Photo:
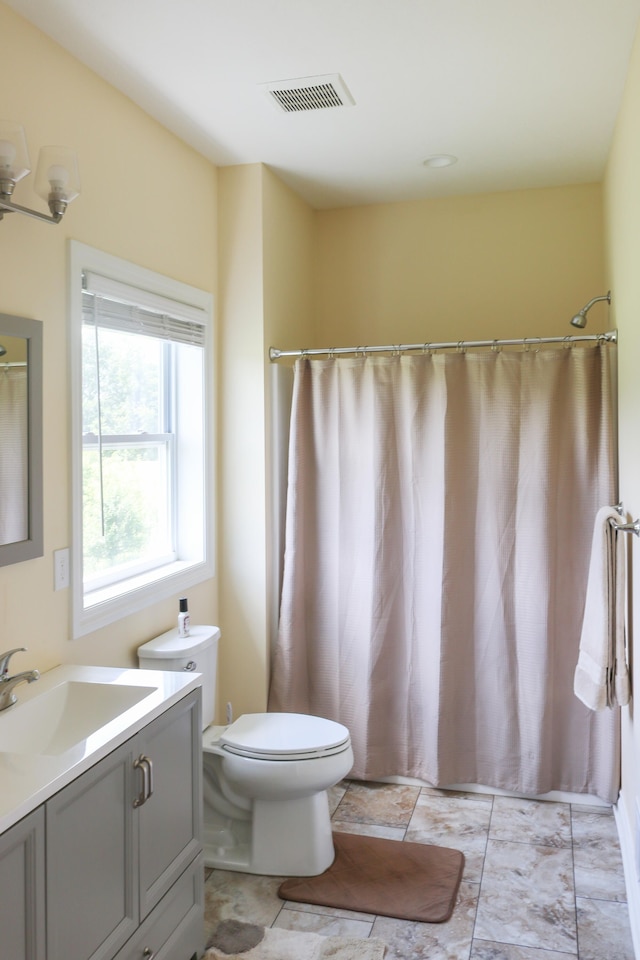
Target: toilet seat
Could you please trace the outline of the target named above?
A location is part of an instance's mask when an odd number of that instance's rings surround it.
[[[350,747],[350,735],[346,727],[334,721],[302,714],[282,713],[244,714],[221,734],[218,742],[224,751],[238,756],[265,761],[314,759],[341,753]]]

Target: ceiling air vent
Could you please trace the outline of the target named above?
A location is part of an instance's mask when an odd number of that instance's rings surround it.
[[[265,84],[261,85],[265,92],[276,106],[284,112],[299,112],[334,107],[350,106],[354,104],[354,100],[339,74],[301,78]]]

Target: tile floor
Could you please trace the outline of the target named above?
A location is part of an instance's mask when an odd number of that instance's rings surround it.
[[[387,960],[634,960],[620,851],[614,818],[610,808],[563,803],[530,801],[484,794],[448,792],[416,786],[345,781],[329,792],[334,830],[454,847],[465,853],[465,869],[453,917],[445,924],[424,924],[281,901],[276,894],[281,878],[260,877],[217,870],[209,871],[205,886],[208,917],[218,920],[233,918],[264,925],[335,935],[375,937],[387,944]]]

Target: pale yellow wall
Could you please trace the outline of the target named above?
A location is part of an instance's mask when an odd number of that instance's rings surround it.
[[[220,169],[219,270],[221,312],[220,355],[220,383],[221,387],[219,437],[220,461],[220,618],[222,638],[220,649],[219,716],[230,701],[234,715],[266,708],[271,613],[270,498],[270,407],[268,345],[309,329],[311,304],[311,252],[313,245],[313,212],[261,164]]]
[[[325,346],[559,335],[573,333],[569,320],[591,297],[604,294],[601,188],[598,184],[560,188],[529,190],[318,212],[317,331]],[[593,329],[606,330],[607,313],[598,303],[590,315]]]
[[[316,270],[315,258],[317,214],[267,168],[263,168],[263,231],[264,267],[265,346],[280,346],[293,336],[306,342],[312,334],[315,314],[313,287]]]
[[[266,596],[265,468],[262,240],[262,173],[259,164],[220,169],[219,174],[219,289],[221,318],[219,353],[220,412],[219,421],[219,488],[220,622],[222,638],[219,650],[219,716],[227,702],[232,703],[235,717],[249,710],[265,709],[267,645]]]
[[[78,151],[83,195],[70,206],[62,225],[52,226],[13,213],[0,222],[0,256],[2,264],[0,311],[40,319],[44,330],[44,557],[0,569],[0,649],[24,644],[30,650],[13,661],[16,669],[36,666],[43,670],[62,662],[133,665],[136,644],[172,626],[177,616],[177,596],[80,640],[70,641],[69,590],[53,591],[53,550],[70,545],[67,290],[68,240],[72,238],[214,293],[216,285],[216,169],[29,24],[0,3],[0,32],[3,38],[0,77],[4,105],[0,113],[24,126],[34,168],[40,145],[63,143]],[[218,615],[215,579],[189,591],[192,619],[215,623]],[[34,174],[16,186],[15,201],[44,211],[44,202],[33,192]]]
[[[635,520],[640,514],[640,380],[637,361],[640,350],[640,34],[636,40],[606,173],[604,195],[605,208],[607,273],[612,292],[614,320],[619,332],[619,442],[620,494],[626,508]],[[622,712],[623,756],[623,776],[622,789],[628,822],[633,832],[635,828],[634,804],[640,795],[640,774],[637,769],[640,752],[640,730],[633,705]],[[633,669],[633,688],[640,691],[640,657],[636,654],[640,627],[640,542],[632,536],[629,543],[632,560],[631,601],[629,631]]]
[[[266,558],[268,638],[273,641],[277,632],[280,560],[281,546],[277,537],[284,517],[285,500],[279,496],[281,489],[279,477],[274,477],[274,467],[284,462],[278,456],[277,424],[273,420],[283,409],[273,397],[272,384],[273,365],[268,362],[269,346],[281,347],[285,342],[308,343],[313,339],[314,321],[314,287],[316,223],[316,213],[268,169],[263,167],[263,232],[264,300],[265,423],[266,441]],[[278,505],[274,504],[274,497],[278,498]]]

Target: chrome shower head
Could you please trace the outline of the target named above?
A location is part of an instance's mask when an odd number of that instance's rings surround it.
[[[594,297],[571,319],[570,323],[574,326],[579,328],[583,328],[586,326],[587,320],[586,314],[595,303],[599,301],[607,301],[610,305],[611,301],[611,293],[610,291],[604,296]]]

